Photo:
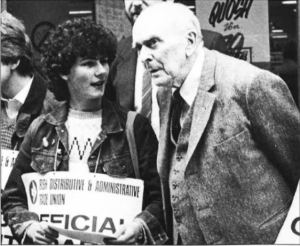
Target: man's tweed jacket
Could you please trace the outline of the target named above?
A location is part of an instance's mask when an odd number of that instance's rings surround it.
[[[192,122],[188,148],[184,161],[186,168],[184,177],[188,187],[188,193],[200,228],[207,244],[269,244],[274,243],[285,218],[300,176],[300,114],[285,83],[278,77],[269,72],[255,67],[247,63],[205,48],[205,59],[196,99],[191,107],[193,111]],[[171,237],[172,221],[170,195],[168,180],[170,167],[170,121],[171,109],[170,90],[160,89],[158,93],[158,98],[160,107],[161,131],[158,156],[158,170],[161,177],[169,237]]]

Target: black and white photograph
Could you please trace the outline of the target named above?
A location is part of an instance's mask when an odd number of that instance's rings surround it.
[[[1,132],[0,136],[1,174],[1,245],[260,245],[300,245],[300,0],[1,0],[0,23],[1,49]]]

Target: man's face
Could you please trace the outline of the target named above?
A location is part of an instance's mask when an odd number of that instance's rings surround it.
[[[126,15],[127,17],[131,23],[133,25],[137,18],[143,10],[150,6],[164,1],[162,0],[124,0],[125,8]]]
[[[139,51],[139,57],[149,71],[153,82],[158,86],[169,87],[180,87],[185,78],[185,64],[187,60],[186,51],[187,41],[183,33],[177,30],[175,25],[169,25],[158,20],[142,19],[137,22],[133,29],[133,44]]]

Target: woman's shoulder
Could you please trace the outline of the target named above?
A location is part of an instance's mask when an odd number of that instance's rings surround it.
[[[129,112],[133,112],[136,116],[135,115],[135,120],[141,122],[145,122],[149,121],[146,117],[141,114],[134,111],[129,110],[125,108],[117,103],[106,99],[107,103],[108,101],[114,109],[117,115],[123,119],[126,123],[127,117],[128,119],[128,114]]]

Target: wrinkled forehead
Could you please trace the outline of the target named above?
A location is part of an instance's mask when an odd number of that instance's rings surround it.
[[[172,23],[164,21],[163,19],[159,18],[155,18],[155,16],[151,17],[153,18],[146,18],[138,19],[135,24],[133,28],[132,34],[133,36],[133,44],[140,44],[147,40],[148,40],[154,37],[162,40],[169,36],[175,34],[174,30],[172,27]],[[173,30],[171,33],[172,28]]]

